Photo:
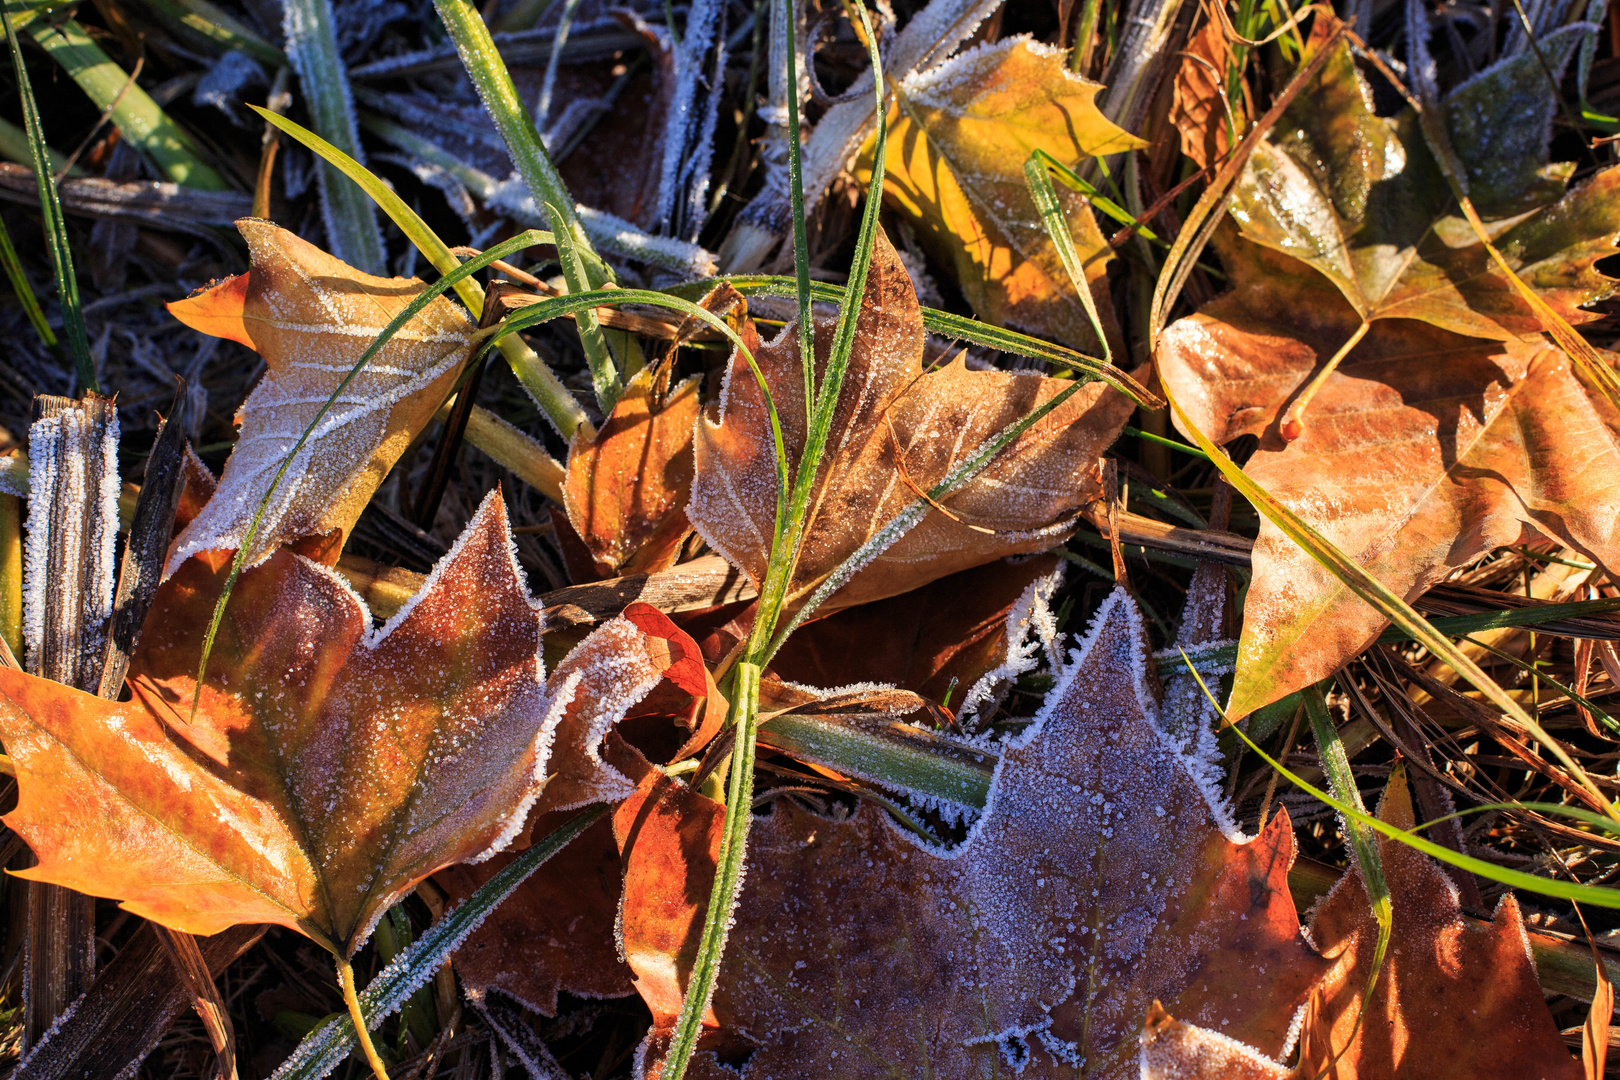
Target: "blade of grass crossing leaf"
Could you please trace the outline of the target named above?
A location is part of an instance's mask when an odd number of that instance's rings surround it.
[[[1036,151],[1026,160],[1024,168],[1026,183],[1046,231],[1055,247],[1085,310],[1092,328],[1103,348],[1105,362],[1112,363],[1111,347],[1103,330],[1089,281],[1074,245],[1067,221],[1040,153]]]
[[[9,12],[4,15],[6,33],[19,90],[47,243],[55,275],[64,333],[80,387],[89,390],[99,390],[82,313],[70,245],[54,179],[49,170],[49,152],[43,137],[38,109],[12,17]]]
[[[1058,178],[1065,186],[1087,198],[1090,203],[1109,217],[1123,225],[1134,228],[1137,234],[1152,242],[1162,242],[1157,235],[1127,210],[1102,194],[1100,190],[1044,150],[1035,149],[1031,156]]]
[[[451,271],[416,297],[392,319],[366,349],[322,405],[286,455],[259,502],[241,542],[234,555],[228,575],[206,631],[196,680],[197,686],[191,705],[191,714],[194,718],[207,672],[213,645],[226,608],[244,564],[245,556],[257,535],[264,513],[293,461],[334,404],[375,355],[391,340],[395,333],[441,294],[494,262],[534,244],[551,242],[551,234],[532,230],[505,241]]]
[[[196,144],[120,66],[113,61],[75,21],[65,20],[55,26],[42,16],[27,23],[26,32],[61,66],[99,110],[107,111],[123,137],[155,163],[168,179],[183,185],[207,190],[224,191],[229,184],[203,160]]]
[[[434,0],[434,4],[478,93],[504,141],[516,170],[540,205],[550,208],[552,232],[569,234],[581,257],[572,265],[566,260],[562,270],[570,292],[582,293],[613,279],[610,271],[593,250],[579,219],[574,200],[553,164],[479,11],[469,0]],[[577,324],[591,370],[613,370],[613,360],[596,329],[596,316],[588,311],[579,314]],[[595,274],[594,280],[579,275],[578,265],[588,265]]]
[[[440,274],[451,274],[461,263],[431,228],[389,187],[357,161],[311,131],[275,112],[249,105],[261,117],[337,168],[364,191],[389,217]],[[569,439],[586,420],[585,413],[544,361],[516,335],[502,338],[499,346],[517,378],[560,434]],[[474,281],[462,278],[455,287],[458,298],[476,317],[482,314],[483,294]]]
[[[1418,830],[1404,831],[1337,799],[1300,778],[1270,756],[1234,724],[1231,729],[1265,763],[1302,790],[1345,817],[1447,864],[1464,869],[1484,878],[1540,895],[1588,903],[1607,908],[1620,909],[1620,890],[1546,878],[1501,866],[1456,851],[1416,835]],[[1189,659],[1185,665],[1213,704],[1216,700]],[[1563,812],[1570,813],[1574,808],[1564,807]]]
[[[807,428],[813,419],[813,403],[816,398],[814,350],[814,334],[809,257],[805,214],[799,110],[798,46],[796,41],[797,5],[791,0],[774,0],[773,18],[779,24],[786,39],[787,93],[789,177],[795,275],[795,289]]]
[[[1392,925],[1392,904],[1375,835],[1368,827],[1348,817],[1341,817],[1341,823],[1359,868],[1379,932],[1373,961],[1362,999],[1362,1016],[1372,995],[1389,943]],[[1366,813],[1343,742],[1329,714],[1322,688],[1319,684],[1303,689],[1301,696],[1314,733],[1322,768],[1328,780],[1330,792],[1341,802]]]
[[[576,324],[591,374],[595,396],[604,415],[610,412],[622,392],[622,386],[599,322],[591,308],[576,313]],[[590,282],[578,247],[569,229],[563,228],[555,231],[555,244],[570,292],[589,290],[575,288],[573,282]],[[562,221],[561,211],[551,204],[546,204],[551,222]]]
[[[1500,710],[1520,723],[1594,799],[1604,812],[1620,822],[1620,808],[1603,796],[1587,774],[1547,732],[1492,679],[1415,610],[1245,474],[1193,424],[1167,389],[1164,395],[1181,425],[1233,486],[1290,539],[1352,591],[1464,677]]]
[[[871,260],[881,202],[886,132],[881,58],[864,4],[853,4],[868,48],[877,121],[873,171],[846,291],[852,302],[842,305],[829,356],[816,397],[791,492],[778,485],[777,528],[745,654],[736,667],[734,689],[736,737],[730,764],[729,786],[719,859],[692,973],[673,1032],[662,1074],[670,1080],[683,1080],[714,989],[746,859],[747,836],[752,817],[752,791],[759,673],[780,613],[806,528],[810,497],[826,445],[854,341],[860,305]],[[789,97],[797,93],[797,86],[789,86]],[[795,294],[800,292],[796,273]]]
[[[1110,363],[1040,339],[933,308],[922,307],[923,326],[929,333],[1055,364],[1073,372],[1083,381],[1102,381],[1147,408],[1163,408],[1163,400]],[[766,275],[740,275],[705,279],[671,288],[669,293],[689,299],[700,298],[719,284],[729,284],[744,296],[762,295],[796,297],[796,279]],[[847,295],[844,288],[832,284],[812,282],[810,288],[812,301],[842,305]]]
[[[997,454],[1036,422],[1061,405],[1084,384],[1075,382],[1055,395],[1045,403],[981,444],[929,491],[927,497],[915,500],[834,569],[794,614],[787,625],[778,632],[763,656],[762,664],[768,664],[793,631],[863,567],[895,543],[926,516],[938,502],[987,467]]]
[[[20,262],[3,221],[0,221],[0,261],[3,265],[7,277],[30,323],[47,347],[57,346],[57,339],[46,320]]]
[[[289,61],[296,72],[315,131],[336,148],[357,162],[362,162],[356,118],[347,73],[338,51],[331,0],[283,0],[282,26]],[[371,274],[384,274],[386,254],[371,202],[353,186],[342,182],[340,171],[327,161],[318,166],[324,225],[331,254]]]
[[[466,900],[440,919],[383,969],[357,997],[368,1026],[375,1028],[439,971],[445,960],[485,918],[539,867],[606,814],[606,807],[590,807],[523,851]],[[321,1080],[342,1064],[356,1046],[355,1027],[347,1013],[331,1018],[306,1037],[272,1075],[275,1080]]]

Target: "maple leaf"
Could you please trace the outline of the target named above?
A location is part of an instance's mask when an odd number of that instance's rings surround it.
[[[1261,441],[1245,465],[1247,474],[1399,595],[1411,600],[1473,558],[1500,545],[1552,537],[1608,567],[1620,567],[1620,516],[1610,495],[1620,468],[1620,418],[1601,396],[1589,393],[1563,352],[1543,345],[1463,337],[1414,320],[1379,321],[1322,385],[1300,438],[1283,440],[1278,422],[1285,406],[1355,324],[1355,315],[1339,300],[1280,322],[1280,313],[1254,315],[1252,294],[1232,294],[1168,328],[1159,351],[1159,374],[1196,426],[1218,444],[1252,433]],[[1370,643],[1387,622],[1268,521],[1262,520],[1254,552],[1254,577],[1246,599],[1231,710],[1241,715],[1331,674]]]
[[[1032,1076],[1134,1077],[1139,1020],[1154,999],[1280,1053],[1294,1014],[1325,965],[1304,943],[1286,881],[1294,846],[1287,816],[1280,814],[1253,840],[1239,840],[1188,762],[1170,743],[1147,685],[1143,621],[1127,595],[1118,591],[1106,601],[1030,727],[1006,745],[986,809],[957,851],[922,846],[867,804],[851,820],[830,820],[780,802],[750,837],[750,867],[728,943],[713,1011],[723,1030],[755,1045],[743,1075],[774,1077],[853,1075],[991,1077],[1013,1070]],[[701,1046],[688,1075],[734,1076]]]
[[[981,319],[1090,349],[1101,345],[1027,189],[1023,166],[1034,150],[1042,150],[1072,169],[1086,157],[1121,153],[1147,145],[1106,119],[1093,100],[1102,87],[1068,71],[1066,50],[1051,48],[1023,35],[973,48],[928,71],[912,72],[895,87],[896,110],[891,118],[885,158],[884,196],[914,224],[941,262],[952,266],[965,297]],[[1105,279],[1110,247],[1098,228],[1085,198],[1065,188],[1057,191],[1109,338],[1118,339]],[[870,144],[856,175],[863,183],[871,180]]]
[[[593,558],[598,577],[657,572],[673,565],[690,527],[684,512],[692,481],[691,432],[701,409],[696,377],[660,395],[649,367],[631,379],[593,439],[577,432],[571,445],[563,491],[568,521]]]
[[[1245,239],[1282,255],[1281,265],[1256,262],[1223,246],[1239,289],[1255,274],[1293,310],[1305,310],[1322,291],[1338,291],[1364,321],[1410,317],[1467,335],[1500,339],[1540,335],[1542,320],[1499,270],[1464,217],[1409,108],[1394,120],[1376,116],[1348,43],[1340,39],[1322,69],[1290,105],[1273,129],[1278,134],[1257,146],[1234,192],[1231,214]],[[1548,164],[1549,132],[1557,107],[1556,81],[1588,28],[1574,25],[1556,31],[1475,75],[1448,93],[1440,105],[1472,199],[1492,239],[1519,276],[1569,323],[1596,318],[1581,306],[1613,294],[1614,281],[1596,270],[1597,261],[1612,253],[1620,228],[1620,167],[1603,170],[1566,195],[1573,164]],[[1319,17],[1311,43],[1317,48],[1338,23]]]
[[[630,970],[620,957],[615,938],[615,919],[621,899],[620,858],[608,820],[593,824],[515,889],[455,951],[453,962],[464,992],[477,1003],[492,989],[547,1017],[556,1016],[558,992],[594,999],[620,997],[634,993]],[[466,900],[515,857],[504,851],[484,863],[456,865],[433,876],[455,904]],[[531,832],[544,835],[550,831],[551,819],[531,823]]]
[[[969,370],[961,357],[934,371],[923,368],[925,337],[915,290],[898,256],[880,229],[845,378],[812,497],[812,512],[788,597],[801,599],[979,446],[1072,384],[1033,373]],[[900,594],[943,576],[1008,555],[1046,549],[1068,534],[1078,511],[1100,491],[1096,462],[1134,408],[1131,400],[1102,384],[1087,385],[1005,447],[985,469],[941,501],[950,516],[935,510],[858,572],[828,602],[834,608]],[[767,410],[758,386],[741,357],[733,357],[718,405],[698,422],[694,436],[696,468],[688,516],[701,537],[758,584],[764,576],[775,521],[776,469]],[[756,350],[756,359],[778,411],[792,469],[805,440],[805,409],[796,327],[790,323],[778,338]],[[833,333],[832,322],[817,320],[817,367],[824,368]]]
[[[1519,908],[1511,893],[1504,894],[1490,922],[1477,926],[1462,916],[1454,883],[1430,857],[1380,834],[1377,844],[1392,905],[1391,940],[1365,1015],[1361,1015],[1363,992],[1374,967],[1378,930],[1359,870],[1352,866],[1312,913],[1310,937],[1334,964],[1315,991],[1296,1066],[1288,1069],[1234,1038],[1162,1015],[1152,1016],[1142,1038],[1143,1080],[1224,1080],[1243,1076],[1262,1080],[1432,1080],[1574,1080],[1583,1072],[1568,1052],[1542,995]],[[1414,828],[1414,815],[1404,779],[1396,775],[1385,789],[1379,818],[1405,831]]]
[[[195,684],[202,635],[227,572],[228,557],[190,559],[159,591],[132,666],[133,701],[118,704],[13,671],[0,672],[0,736],[17,766],[21,799],[5,823],[29,843],[40,861],[26,876],[121,901],[127,909],[176,930],[206,935],[244,921],[293,927],[345,959],[359,947],[383,911],[433,870],[498,852],[517,833],[560,759],[595,752],[591,741],[663,676],[658,663],[669,652],[622,618],[607,623],[576,647],[547,680],[540,652],[544,615],[526,592],[498,491],[494,492],[412,602],[377,632],[362,602],[335,573],[283,550],[239,579],[220,626],[206,683]],[[629,781],[613,772],[599,786],[629,793]]]
[[[427,287],[418,279],[382,278],[362,273],[271,222],[249,218],[236,223],[252,255],[253,269],[167,307],[187,327],[244,344],[264,357],[267,375],[243,403],[238,419],[241,430],[212,500],[178,537],[165,572],[172,573],[193,553],[240,548],[260,503],[288,453],[360,357],[390,321]],[[338,533],[334,553],[395,461],[435,413],[473,347],[474,325],[461,309],[440,296],[403,326],[339,396],[296,456],[270,500],[243,565],[260,563],[282,544],[302,537]]]
[[[1228,235],[1222,250],[1235,289],[1166,329],[1156,354],[1158,374],[1198,428],[1219,444],[1251,433],[1261,441],[1245,468],[1251,477],[1395,592],[1411,600],[1477,555],[1501,545],[1550,536],[1609,567],[1620,565],[1620,517],[1607,494],[1620,467],[1619,417],[1560,353],[1532,335],[1540,326],[1461,220],[1409,114],[1394,123],[1373,115],[1348,47],[1341,44],[1275,129],[1286,133],[1249,167],[1236,216],[1249,240]],[[1534,56],[1509,57],[1451,92],[1446,105],[1458,147],[1467,145],[1473,195],[1504,251],[1534,289],[1572,322],[1590,317],[1576,306],[1609,294],[1613,283],[1593,269],[1620,231],[1620,170],[1606,171],[1559,199],[1568,170],[1546,167],[1546,131],[1554,104]],[[1328,675],[1372,641],[1386,621],[1264,519],[1255,549],[1231,708],[1239,716]],[[1559,31],[1542,50],[1561,66],[1577,39]],[[1302,394],[1311,394],[1308,424],[1292,417]]]

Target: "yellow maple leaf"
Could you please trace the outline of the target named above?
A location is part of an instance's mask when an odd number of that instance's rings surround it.
[[[1013,326],[1081,348],[1097,349],[1096,337],[1024,183],[1024,163],[1037,148],[1072,169],[1085,157],[1120,153],[1146,144],[1106,119],[1093,101],[1101,86],[1068,72],[1064,53],[1021,35],[968,51],[931,70],[911,75],[897,84],[886,150],[885,197],[918,229],[921,242],[942,262],[953,267],[960,289],[977,314],[988,323]],[[1057,191],[1110,338],[1116,335],[1103,279],[1110,250],[1083,197],[1061,187]],[[872,145],[869,141],[856,165],[862,183],[870,180]]]

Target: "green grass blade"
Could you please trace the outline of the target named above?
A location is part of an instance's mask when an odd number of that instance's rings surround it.
[[[1024,167],[1026,184],[1045,229],[1055,248],[1086,313],[1092,329],[1104,351],[1104,361],[1111,364],[1113,359],[1110,345],[1103,327],[1089,280],[1074,244],[1067,220],[1045,165],[1041,159],[1041,152],[1037,151],[1026,160]]]
[[[285,67],[288,59],[284,53],[234,17],[206,0],[143,0],[147,5],[168,19],[225,50],[236,50],[271,68]]]
[[[469,0],[434,0],[435,6],[482,101],[503,138],[515,168],[540,206],[552,208],[551,228],[554,233],[567,233],[581,256],[577,261],[565,261],[563,272],[571,292],[584,293],[613,278],[594,251],[580,221],[575,202],[547,152],[479,11]],[[615,369],[592,312],[583,311],[576,322],[591,371]],[[585,265],[596,271],[594,277],[578,275],[577,266]]]
[[[391,189],[365,167],[315,133],[272,111],[249,105],[257,114],[337,168],[378,205],[440,274],[452,274],[461,263],[433,230]],[[517,378],[560,434],[569,439],[586,419],[583,410],[543,360],[516,335],[503,338],[498,346]],[[455,287],[458,298],[476,317],[482,314],[483,294],[475,282],[462,277]]]
[[[57,339],[46,320],[23,269],[3,221],[0,219],[0,260],[9,281],[31,324],[46,346],[55,348]]]
[[[929,333],[1051,363],[1071,371],[1082,381],[1102,381],[1143,406],[1152,409],[1164,407],[1164,401],[1109,362],[1024,334],[937,309],[922,307],[923,326]],[[790,297],[797,296],[796,279],[769,275],[739,275],[706,279],[670,288],[669,293],[689,299],[698,299],[720,283],[729,284],[744,296],[760,295]],[[810,288],[812,301],[842,305],[846,302],[847,292],[842,286],[812,282]],[[1173,444],[1184,451],[1193,452],[1191,447]]]
[[[586,308],[578,311],[575,316],[578,333],[582,342],[597,401],[604,415],[610,413],[623,388],[594,309]],[[581,253],[570,231],[564,229],[555,233],[557,250],[565,281],[570,284],[570,292],[589,291],[573,287],[573,282],[590,282]],[[561,220],[561,213],[556,207],[548,205],[549,219],[554,222]]]
[[[373,1028],[402,1006],[418,988],[427,983],[479,924],[537,869],[608,813],[605,806],[586,809],[516,856],[466,900],[447,913],[385,967],[358,996],[368,1025]],[[322,1080],[342,1063],[358,1045],[353,1024],[346,1012],[332,1017],[304,1039],[272,1075],[273,1080]]]
[[[1620,822],[1620,808],[1602,794],[1585,772],[1545,730],[1485,672],[1399,596],[1384,585],[1281,502],[1253,481],[1190,420],[1167,389],[1164,394],[1181,426],[1239,493],[1248,499],[1254,507],[1344,585],[1471,683],[1497,708],[1524,726],[1609,816]]]
[[[1368,895],[1371,911],[1379,929],[1374,958],[1363,995],[1361,1007],[1365,1010],[1374,988],[1386,954],[1392,927],[1392,904],[1375,832],[1356,820],[1344,816],[1341,821]],[[1301,697],[1312,725],[1322,768],[1328,780],[1330,792],[1343,804],[1353,806],[1365,816],[1365,808],[1341,738],[1329,714],[1321,684],[1302,689]]]
[[[0,157],[19,163],[32,165],[33,157],[27,132],[6,120],[0,118]],[[66,166],[67,176],[74,177],[85,175],[83,169],[76,164],[69,166],[65,158],[57,150],[46,148],[52,175],[59,175]]]
[[[6,34],[17,79],[48,248],[51,255],[65,335],[79,384],[85,390],[99,389],[88,341],[66,227],[54,180],[49,170],[49,153],[44,140],[37,106],[10,10],[4,16]]]
[[[46,17],[31,19],[25,28],[30,37],[69,75],[99,110],[110,111],[111,119],[125,139],[153,161],[168,179],[183,185],[206,190],[228,190],[225,179],[204,161],[195,142],[72,19],[53,26]]]
[[[363,161],[347,71],[338,53],[331,0],[283,0],[283,30],[289,61],[298,77],[315,131],[338,150],[362,165]],[[342,180],[341,171],[328,160],[318,165],[323,215],[329,249],[333,255],[370,274],[386,274],[386,253],[376,220],[374,204],[359,190]]]

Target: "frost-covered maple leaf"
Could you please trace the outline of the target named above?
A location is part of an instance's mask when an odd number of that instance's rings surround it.
[[[570,772],[564,806],[628,794],[633,785],[602,763],[595,749],[607,727],[661,679],[670,649],[620,617],[586,637],[547,678],[540,650],[545,616],[527,593],[498,491],[492,493],[418,595],[379,631],[359,598],[336,573],[284,550],[240,577],[226,610],[199,695],[195,680],[203,636],[227,572],[229,557],[189,559],[159,591],[131,668],[132,701],[118,704],[14,671],[0,671],[0,735],[17,768],[20,797],[5,823],[31,845],[40,862],[26,876],[121,901],[127,909],[174,929],[206,935],[243,922],[280,924],[298,930],[342,957],[353,955],[384,911],[429,873],[452,863],[486,858],[511,841],[558,770]]]
[[[896,252],[880,230],[861,305],[854,343],[811,502],[811,513],[788,598],[795,603],[833,576],[841,564],[983,444],[1072,384],[1030,372],[970,371],[960,357],[935,371],[923,368],[925,334],[915,290]],[[1100,493],[1096,462],[1133,410],[1131,400],[1102,383],[1087,385],[1004,448],[984,470],[939,501],[946,513],[936,509],[860,569],[830,600],[831,607],[844,607],[902,593],[949,574],[1012,554],[1048,549],[1073,530],[1079,510]],[[764,577],[775,520],[776,470],[769,418],[762,395],[744,359],[734,356],[718,406],[695,425],[696,467],[688,516],[700,535],[757,583]],[[805,408],[797,329],[791,323],[778,338],[758,349],[755,355],[780,417],[791,472],[805,442]],[[823,319],[816,326],[817,368],[824,368],[834,329]]]
[[[1143,1032],[1141,1077],[1151,1080],[1576,1080],[1582,1071],[1568,1051],[1542,994],[1519,907],[1511,893],[1503,895],[1490,922],[1478,925],[1462,917],[1455,885],[1429,856],[1381,835],[1377,841],[1392,906],[1391,936],[1382,969],[1374,967],[1378,930],[1364,884],[1354,864],[1311,914],[1310,936],[1333,965],[1314,993],[1297,1064],[1288,1068],[1234,1037],[1232,1030],[1214,1031],[1156,1012]],[[1403,831],[1416,825],[1404,778],[1396,776],[1387,787],[1378,816]],[[1378,981],[1361,1015],[1368,978],[1377,969]]]
[[[827,819],[780,802],[750,838],[750,865],[713,1003],[721,1037],[753,1049],[744,1077],[923,1076],[1135,1077],[1140,1020],[1155,999],[1278,1054],[1284,1049],[1292,1019],[1325,965],[1304,942],[1286,880],[1294,845],[1287,816],[1279,813],[1255,839],[1239,837],[1216,794],[1165,726],[1149,686],[1142,617],[1123,591],[1107,599],[1032,723],[1002,753],[987,806],[961,846],[947,850],[923,844],[868,804],[847,820]],[[712,1052],[700,1048],[688,1075],[735,1076]]]
[[[1093,101],[1102,87],[1068,70],[1067,51],[1044,45],[1025,35],[971,48],[930,70],[913,72],[894,86],[895,103],[887,142],[884,194],[917,228],[924,244],[955,271],[956,281],[979,317],[995,325],[1010,325],[1090,351],[1103,348],[1027,188],[1023,167],[1033,151],[1041,150],[1072,169],[1088,158],[1120,153],[1147,146],[1108,119]],[[1106,281],[1111,252],[1085,198],[1063,187],[1057,193],[1113,346],[1120,346]],[[856,174],[863,182],[870,179],[872,150],[868,145]]]
[[[177,540],[165,572],[171,573],[197,552],[237,549],[285,458],[360,357],[392,319],[427,287],[418,279],[382,278],[362,273],[267,220],[244,219],[236,224],[249,245],[253,269],[167,307],[178,319],[196,330],[244,344],[264,357],[267,372],[239,412],[240,434],[211,500]],[[474,324],[461,309],[443,296],[434,299],[391,338],[332,405],[296,456],[270,500],[247,554],[246,566],[261,562],[286,541],[336,532],[344,539],[391,466],[435,413],[472,348]]]

